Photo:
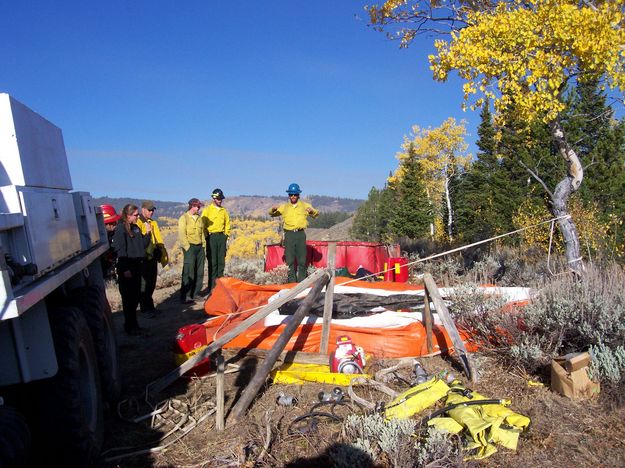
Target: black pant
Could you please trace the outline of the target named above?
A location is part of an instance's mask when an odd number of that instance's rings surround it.
[[[154,310],[155,308],[152,296],[155,289],[158,269],[158,261],[155,259],[147,259],[142,262],[141,275],[141,287],[140,308],[142,312],[149,312]]]
[[[122,305],[125,322],[124,327],[126,332],[138,327],[136,311],[140,300],[141,288],[141,259],[127,259],[124,263],[128,268],[126,273],[130,272],[130,277],[126,277],[125,272],[118,271],[118,281],[119,289],[122,299]]]

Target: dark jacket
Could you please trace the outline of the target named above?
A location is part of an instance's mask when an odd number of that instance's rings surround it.
[[[145,250],[151,240],[149,235],[142,235],[140,228],[135,224],[130,224],[130,228],[133,235],[132,237],[127,233],[123,222],[120,221],[115,229],[112,242],[112,246],[117,256],[117,269],[120,274],[130,269],[130,264],[139,261],[145,257]]]

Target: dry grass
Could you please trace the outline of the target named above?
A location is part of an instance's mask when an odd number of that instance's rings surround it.
[[[141,454],[103,465],[131,467],[328,466],[339,457],[361,456],[349,451],[353,441],[340,424],[323,418],[317,423],[316,430],[298,434],[288,433],[288,427],[295,418],[306,413],[316,401],[319,390],[332,390],[332,385],[308,384],[299,386],[267,385],[254,402],[245,418],[237,424],[228,425],[223,432],[216,431],[214,417],[208,417],[187,435],[163,451]],[[549,391],[549,377],[544,366],[531,373],[492,354],[476,355],[480,378],[474,389],[487,396],[512,399],[512,409],[532,418],[532,427],[522,436],[517,453],[502,449],[481,464],[489,466],[625,466],[625,408],[611,404],[610,396],[620,395],[612,390],[596,401],[574,402]],[[161,272],[155,298],[158,308],[164,312],[153,319],[140,318],[140,324],[148,330],[143,337],[129,337],[121,334],[123,320],[116,285],[111,285],[107,290],[119,336],[125,399],[137,403],[124,409],[141,415],[151,409],[144,401],[145,386],[175,367],[171,345],[180,326],[201,322],[206,319],[201,301],[186,307],[176,302],[180,271],[175,263],[169,270]],[[110,415],[105,442],[105,449],[122,446],[159,445],[166,428],[153,428],[147,423],[131,423]],[[214,400],[215,384],[213,379],[181,379],[156,398],[160,399],[174,398],[188,407],[193,415],[200,417]],[[243,366],[243,372],[226,375],[226,410],[230,410],[253,373],[257,362],[253,357],[237,362]],[[420,360],[431,373],[447,370],[462,378],[455,359],[434,358]],[[441,266],[451,284],[461,282],[460,267],[451,261]],[[368,387],[358,390],[358,394],[371,401],[387,401],[387,396]],[[297,406],[287,407],[276,405],[276,398],[281,391],[299,399]],[[411,376],[409,370],[402,370],[390,384],[398,390],[404,389]],[[492,264],[488,260],[472,278],[491,276]],[[392,364],[393,360],[371,360],[371,373]],[[522,280],[531,274],[508,266],[508,274]],[[262,265],[256,261],[247,271],[258,280]],[[375,466],[393,466],[389,457],[372,461]],[[542,274],[538,264],[525,259],[534,271]],[[528,386],[528,380],[541,381],[544,387]],[[232,275],[238,267],[234,263],[229,271]],[[507,266],[513,263],[512,257],[506,257]],[[401,466],[410,466],[410,462],[402,462]],[[353,463],[349,466],[367,466]]]

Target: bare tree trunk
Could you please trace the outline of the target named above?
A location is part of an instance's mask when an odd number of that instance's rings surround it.
[[[445,181],[444,187],[447,209],[448,212],[447,231],[450,242],[453,240],[452,232],[453,218],[453,214],[450,196],[449,186],[450,178],[446,176]]]
[[[551,197],[551,212],[556,217],[564,216],[569,214],[567,206],[570,196],[580,188],[583,178],[583,169],[578,156],[574,150],[569,146],[564,132],[558,120],[551,125],[552,135],[560,153],[567,163],[567,176],[557,184],[554,192]],[[584,264],[580,252],[580,247],[579,238],[574,221],[570,218],[558,220],[558,225],[564,239],[565,245],[565,253],[568,264],[572,271],[578,275],[582,274],[584,270]]]

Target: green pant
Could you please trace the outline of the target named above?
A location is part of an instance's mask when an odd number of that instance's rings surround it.
[[[209,288],[212,292],[217,278],[223,277],[225,266],[226,246],[227,236],[223,233],[211,233],[207,239],[207,250],[206,254],[208,266],[209,280]]]
[[[307,274],[306,255],[306,236],[305,231],[302,230],[298,231],[285,231],[284,239],[285,257],[286,262],[289,268],[288,277],[288,282],[299,282],[306,278]],[[296,262],[297,264],[297,271],[296,268]]]
[[[181,292],[181,300],[185,301],[190,298],[192,299],[200,295],[203,283],[205,255],[203,246],[200,244],[198,245],[191,245],[188,249],[184,251]]]

